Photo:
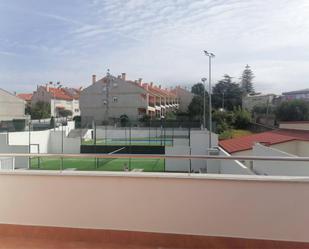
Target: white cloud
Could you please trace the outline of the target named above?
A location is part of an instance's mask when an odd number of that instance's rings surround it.
[[[82,1],[78,15],[72,13],[72,9],[67,9],[61,14],[51,11],[45,11],[38,9],[33,12],[41,18],[53,20],[63,24],[67,29],[49,30],[50,36],[28,43],[20,39],[14,47],[29,49],[37,56],[47,60],[52,69],[45,68],[49,73],[33,68],[33,75],[38,74],[44,75],[47,81],[51,78],[55,77],[73,82],[89,82],[91,73],[104,74],[107,68],[111,68],[112,72],[116,74],[125,71],[133,78],[141,77],[148,81],[158,81],[166,85],[179,82],[191,84],[200,80],[207,72],[207,61],[202,52],[203,48],[213,51],[216,55],[214,62],[214,80],[218,80],[225,72],[237,78],[247,63],[251,65],[256,75],[255,81],[257,90],[277,92],[305,87],[308,76],[309,42],[309,20],[307,16],[309,12],[309,2],[305,0],[294,1],[282,0],[263,1],[257,0],[217,0],[131,0],[127,1],[119,0],[93,0],[87,4]],[[79,7],[72,4],[72,8]]]

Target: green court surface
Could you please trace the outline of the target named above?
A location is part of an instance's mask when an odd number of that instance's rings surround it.
[[[154,146],[152,145],[165,146],[172,146],[173,144],[173,140],[171,139],[165,138],[149,138],[151,139],[144,137],[146,138],[131,138],[131,141],[128,137],[128,139],[123,138],[119,139],[97,139],[96,142],[97,145],[146,145],[144,146],[149,145]],[[87,145],[92,145],[94,144],[94,140],[86,140],[88,141],[83,141],[82,144]]]
[[[70,158],[63,158],[63,169],[77,170],[86,171],[124,171],[125,167],[130,170],[137,169],[143,169],[144,172],[164,172],[164,159],[100,159],[86,158],[82,159]],[[61,170],[61,159],[55,158],[31,158],[31,164],[30,169],[35,170]]]

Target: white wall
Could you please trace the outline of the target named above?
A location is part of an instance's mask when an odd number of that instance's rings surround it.
[[[62,131],[52,131],[50,132],[49,149],[49,153],[62,153],[62,140],[63,142],[63,153],[75,154],[79,154],[80,153],[81,139],[79,138],[69,138],[65,136],[65,132],[63,132],[64,134],[62,135]]]
[[[29,152],[29,148],[28,146],[16,145],[8,145],[7,140],[7,134],[0,134],[0,153],[27,153]],[[28,168],[29,162],[28,157],[16,157],[15,160],[15,168]]]
[[[253,170],[260,174],[286,176],[309,176],[309,166],[308,162],[295,162],[273,161],[259,161],[255,160],[253,163]],[[256,156],[269,156],[290,157],[295,157],[297,156],[269,147],[267,147],[257,143],[253,147],[253,154]]]
[[[166,159],[165,162],[165,169],[166,171],[175,172],[190,172],[190,160],[188,159]],[[168,155],[190,155],[190,147],[188,146],[175,146],[171,147],[166,147],[165,150],[165,154]]]
[[[238,176],[229,176],[229,179],[217,176],[211,176],[180,174],[174,174],[118,173],[91,173],[63,172],[63,174],[43,172],[16,172],[7,174],[0,172],[0,224],[11,224],[104,229],[199,235],[219,236],[309,242],[309,232],[308,228],[309,220],[309,199],[305,197],[309,190],[309,182],[305,180],[291,180],[278,177],[265,177],[251,176],[251,178]]]
[[[209,144],[209,135],[208,131],[198,130],[192,130],[190,133],[190,140],[191,154],[194,155],[206,155],[208,154]],[[195,172],[199,172],[200,169],[206,169],[207,165],[207,160],[193,159],[191,161],[191,167]],[[217,146],[218,144],[218,138],[217,134],[212,133],[211,140],[212,138],[212,146]]]
[[[31,149],[31,153],[61,153],[62,149],[62,143],[61,136],[62,132],[60,128],[48,130],[40,131],[30,131],[30,143],[32,144]],[[73,125],[68,122],[68,126],[64,126],[63,129],[64,134],[63,139],[64,149],[64,153],[80,153],[80,148],[81,142],[80,138],[69,138],[66,136],[73,127]],[[24,145],[29,146],[29,132],[10,132],[9,135],[9,145]]]
[[[39,144],[39,153],[48,153],[49,151],[50,130],[46,130],[42,131],[31,131],[30,134],[30,143],[33,144]],[[29,146],[29,132],[10,132],[9,135],[9,144],[12,145],[25,145]],[[31,146],[31,153],[37,153],[37,146]]]
[[[309,157],[309,141],[298,141],[297,144],[297,155],[301,157]]]
[[[125,138],[125,137],[129,138],[130,136],[130,128],[126,128],[126,129],[121,127],[117,128],[113,127],[97,126],[96,129],[96,133],[97,139],[102,139],[106,138],[110,139],[115,138]],[[140,138],[157,137],[164,136],[164,129],[160,130],[162,129],[160,127],[156,128],[150,128],[152,129],[140,127],[137,128],[133,127],[131,129],[131,137],[134,138]],[[165,131],[165,136],[188,136],[188,129],[183,129],[179,128],[175,129],[170,128],[166,128]]]
[[[287,129],[304,130],[308,130],[309,132],[309,122],[307,121],[300,122],[302,121],[298,122],[288,122],[284,123],[284,122],[279,124],[279,128],[282,129]]]
[[[254,175],[254,174],[247,166],[236,160],[220,160],[221,163],[220,168],[220,173],[223,174],[228,174],[245,175]],[[230,156],[230,154],[229,154],[221,148],[220,149],[220,156]]]

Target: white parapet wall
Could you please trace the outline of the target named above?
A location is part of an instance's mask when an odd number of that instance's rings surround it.
[[[254,175],[256,174],[245,165],[237,160],[220,160],[220,173],[223,174],[245,175]],[[221,148],[219,148],[220,152],[220,156],[229,156],[231,155]]]
[[[309,220],[309,199],[305,197],[309,190],[309,178],[299,178],[259,176],[228,176],[192,174],[126,173],[54,172],[16,171],[8,173],[0,172],[0,224],[11,224],[101,229],[199,235],[234,237],[243,238],[309,242],[309,232],[308,228]]]
[[[0,134],[0,153],[28,153],[29,151],[29,146],[21,145],[9,145],[8,142],[8,135],[6,134]],[[29,162],[28,158],[26,157],[18,157],[14,159],[14,157],[11,157],[10,163],[11,161],[13,164],[13,169],[16,168],[28,168]],[[8,166],[9,161],[7,157],[3,162],[4,165],[5,163],[5,167],[9,167]]]
[[[257,173],[262,175],[291,176],[309,176],[309,162],[299,162],[277,161],[262,161],[254,160],[253,163],[253,170]],[[259,156],[264,157],[269,156],[269,157],[273,156],[277,157],[296,157],[295,155],[287,153],[271,147],[267,147],[258,143],[253,146],[253,152],[254,156]]]
[[[68,138],[67,135],[72,128],[73,127],[67,127],[65,126],[62,128],[53,129],[41,131],[21,132],[12,132],[8,134],[8,139],[9,145],[22,145],[29,146],[29,142],[31,145],[31,153],[62,153],[62,143],[63,145],[63,153],[80,153],[81,138]]]
[[[188,159],[165,159],[165,170],[169,172],[190,172],[190,160]],[[174,146],[172,147],[166,147],[165,150],[166,155],[190,155],[190,147],[188,146]]]

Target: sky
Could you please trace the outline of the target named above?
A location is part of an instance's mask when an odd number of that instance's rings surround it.
[[[32,92],[39,85],[51,81],[55,82],[60,81],[63,85],[72,87],[87,86],[91,83],[91,75],[96,74],[98,78],[103,77],[109,69],[114,76],[126,71],[128,79],[134,80],[140,78],[147,82],[153,82],[167,87],[174,85],[189,86],[200,81],[201,77],[208,77],[208,60],[202,50],[208,50],[216,55],[212,62],[213,75],[211,83],[215,84],[225,74],[230,74],[237,83],[246,64],[250,65],[255,75],[254,84],[256,91],[266,93],[280,93],[285,91],[309,88],[309,0],[303,0],[154,0],[32,0],[0,0],[0,87],[9,91],[24,92]]]

